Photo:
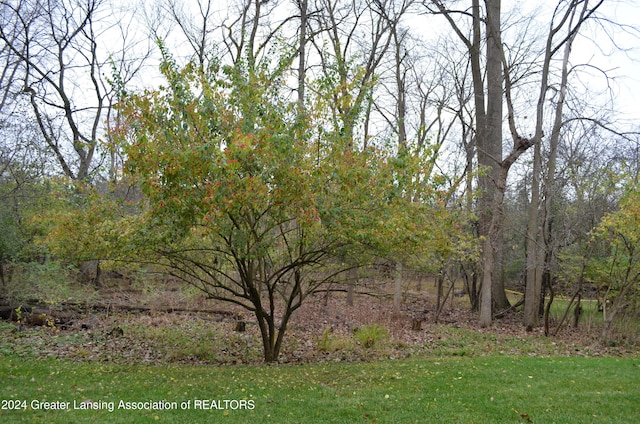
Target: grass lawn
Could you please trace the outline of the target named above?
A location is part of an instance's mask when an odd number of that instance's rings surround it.
[[[506,356],[418,358],[367,363],[330,363],[306,365],[260,366],[126,366],[106,364],[30,360],[2,354],[0,361],[1,401],[0,422],[92,423],[111,422],[132,423],[143,422],[302,423],[512,423],[524,422],[547,423],[636,423],[640,414],[640,358],[579,358],[539,358]],[[177,409],[163,410],[119,410],[120,401],[137,403],[167,401]],[[88,410],[72,409],[88,401],[97,409]],[[67,404],[70,410],[55,410],[50,408]]]

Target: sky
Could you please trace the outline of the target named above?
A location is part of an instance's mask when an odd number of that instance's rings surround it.
[[[593,31],[586,31],[583,39],[577,40],[576,47],[572,53],[575,63],[585,63],[593,65],[593,69],[589,73],[594,77],[589,82],[595,90],[606,90],[607,84],[611,85],[614,100],[619,106],[618,110],[624,117],[637,123],[640,119],[640,43],[640,2],[623,0],[618,2],[605,1],[603,5],[603,13],[621,26],[605,25],[599,28],[589,28]],[[609,82],[600,71],[605,71],[612,77]]]
[[[640,0],[605,0],[599,12],[614,22],[627,26],[626,30],[609,24],[593,25],[582,31],[580,37],[575,42],[572,57],[572,64],[587,64],[581,68],[592,76],[585,82],[594,92],[600,91],[604,92],[610,89],[615,101],[621,105],[620,110],[631,119],[640,119],[640,107],[636,106],[640,100],[640,30],[630,28],[635,25],[639,29],[640,15]],[[450,30],[444,18],[427,16],[423,14],[416,14],[406,20],[412,31],[428,42],[435,39],[439,34]],[[515,6],[523,9],[522,13],[526,14],[529,8],[543,9],[539,25],[545,27],[548,23],[544,19],[544,8],[548,14],[557,1],[525,2],[514,0],[502,0],[502,7],[505,21],[509,10]],[[234,12],[225,5],[230,0],[217,0],[213,2],[216,17],[230,16]],[[177,4],[186,5],[185,9],[197,16],[196,0],[186,0]],[[466,0],[457,2],[460,6],[470,3]],[[610,79],[604,78],[602,71],[606,71]],[[617,47],[627,51],[613,51]],[[290,4],[287,10],[293,10]],[[148,0],[148,4],[154,3]]]

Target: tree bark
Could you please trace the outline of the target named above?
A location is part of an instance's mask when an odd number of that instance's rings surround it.
[[[298,6],[300,10],[300,24],[299,45],[298,82],[298,98],[299,112],[302,116],[305,110],[305,90],[306,68],[306,50],[307,38],[308,0],[298,0]]]
[[[355,290],[358,283],[358,268],[354,265],[349,271],[349,279],[347,287],[346,305],[350,307],[354,305]]]
[[[397,317],[400,316],[401,310],[402,293],[403,283],[403,267],[401,263],[397,261],[395,269],[395,283],[393,303],[393,315]]]
[[[475,139],[476,143],[478,167],[480,172],[478,179],[478,232],[480,237],[484,239],[480,263],[481,271],[479,300],[480,324],[486,326],[491,323],[494,306],[505,308],[510,306],[505,292],[501,265],[503,244],[502,240],[504,187],[506,186],[506,175],[513,162],[511,157],[503,160],[502,143],[502,110],[504,98],[503,85],[503,53],[501,41],[501,0],[485,0],[486,19],[481,18],[480,0],[472,0],[472,35],[470,40],[457,25],[450,12],[441,1],[431,0],[439,12],[443,14],[469,51],[473,85],[476,127]],[[486,75],[483,71],[481,61],[482,29],[483,23],[485,28],[486,50]],[[485,74],[486,76],[486,97],[485,94]]]
[[[482,196],[486,198],[481,210],[480,235],[486,237],[482,255],[482,269],[483,275],[480,302],[480,324],[485,327],[491,323],[494,306],[503,309],[509,305],[505,294],[500,263],[502,247],[502,225],[504,190],[506,183],[506,175],[502,175],[504,170],[502,166],[502,115],[503,93],[503,77],[500,20],[501,4],[500,0],[485,0],[486,10],[486,59],[487,103],[486,116],[483,120],[485,125],[483,137],[478,137],[478,163],[480,167],[489,167],[489,172],[484,182]]]
[[[531,200],[529,206],[527,225],[526,246],[526,282],[525,293],[524,324],[529,328],[539,326],[539,314],[540,298],[542,283],[542,272],[540,259],[542,244],[540,223],[539,219],[540,199],[540,175],[542,171],[541,158],[541,143],[537,142],[534,148],[534,152],[533,175],[531,193]]]

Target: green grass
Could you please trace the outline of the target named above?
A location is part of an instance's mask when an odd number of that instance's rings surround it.
[[[177,423],[185,422],[264,423],[489,423],[537,422],[542,423],[615,423],[636,422],[640,403],[640,359],[636,357],[624,358],[539,358],[504,356],[475,357],[415,358],[407,360],[344,364],[338,363],[286,366],[129,366],[51,361],[26,360],[4,355],[0,357],[0,379],[3,383],[1,400],[26,400],[27,410],[0,410],[0,422],[95,423],[109,422],[136,423],[154,422]],[[78,403],[88,400],[114,402],[115,410],[70,411],[34,410],[29,406],[33,400]],[[129,411],[116,409],[120,400],[137,402],[165,400],[178,403],[191,401],[191,409],[162,411],[143,410]],[[193,407],[195,399],[238,400],[253,400],[254,409],[197,410]]]

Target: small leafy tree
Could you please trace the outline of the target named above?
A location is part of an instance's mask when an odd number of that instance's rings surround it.
[[[56,259],[76,269],[85,282],[91,281],[95,285],[100,285],[101,260],[118,259],[113,252],[118,252],[121,257],[125,248],[119,243],[124,240],[118,236],[120,226],[132,219],[140,212],[139,194],[135,187],[128,186],[125,181],[90,186],[85,184],[68,180],[66,185],[58,187],[53,193],[57,200],[56,205],[41,213],[38,219],[41,226],[46,228],[44,235],[38,239],[39,245]],[[116,265],[110,262],[109,266]],[[90,272],[85,271],[90,267]]]
[[[594,233],[595,240],[602,240],[609,244],[609,255],[605,258],[592,261],[593,272],[600,278],[601,282],[606,289],[606,294],[603,304],[605,313],[604,326],[601,336],[601,341],[606,341],[615,318],[623,311],[629,311],[637,312],[638,301],[640,297],[640,188],[637,183],[632,183],[620,204],[619,210],[604,217]]]
[[[35,173],[18,163],[5,162],[0,158],[0,284],[4,289],[11,279],[12,270],[19,264],[39,259],[40,254],[34,240],[40,230],[38,226],[32,225],[32,218],[52,204],[50,197],[50,188],[48,184],[43,184]]]
[[[361,151],[351,148],[350,137],[333,130],[324,119],[328,114],[321,99],[312,100],[304,112],[283,93],[287,60],[252,67],[239,60],[234,66],[212,65],[208,70],[189,65],[180,70],[165,52],[162,70],[168,83],[157,90],[129,96],[121,106],[128,128],[118,130],[135,140],[127,147],[127,170],[138,179],[148,202],[148,209],[141,215],[129,217],[112,230],[121,246],[162,264],[175,276],[199,288],[211,298],[239,305],[253,313],[260,329],[266,362],[277,361],[290,318],[307,297],[327,282],[336,281],[347,268],[343,259],[350,254],[362,261],[365,252],[383,248],[399,233],[420,239],[414,227],[419,222],[433,224],[424,212],[438,207],[437,202],[419,202],[413,212],[395,213],[405,203],[394,201],[399,179],[393,163],[379,150],[369,149]]]

